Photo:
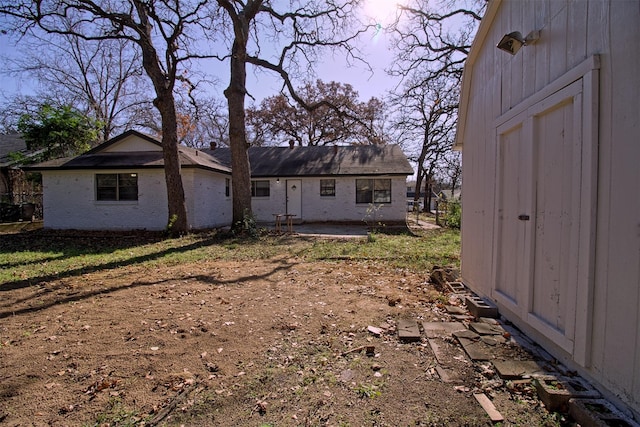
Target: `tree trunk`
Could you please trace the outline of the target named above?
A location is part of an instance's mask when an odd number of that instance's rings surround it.
[[[251,180],[248,150],[249,145],[246,138],[245,115],[246,73],[246,45],[236,39],[234,43],[231,58],[230,86],[224,92],[228,102],[229,116],[229,135],[232,169],[232,198],[233,202],[232,227],[235,231],[247,228],[244,222],[245,217],[252,216],[251,197]]]
[[[151,80],[155,90],[156,96],[153,103],[161,115],[162,127],[162,143],[168,208],[167,231],[172,235],[178,235],[186,233],[189,229],[183,184],[181,177],[181,168],[178,147],[177,114],[173,90],[173,82],[160,67],[155,50],[151,44],[141,40],[140,45],[142,50],[143,66]]]
[[[163,154],[168,203],[168,214],[167,229],[171,235],[176,235],[183,234],[189,230],[184,190],[181,175],[181,169],[178,146],[177,119],[175,104],[172,92],[158,97],[154,102],[154,104],[160,113],[162,120],[162,140]]]

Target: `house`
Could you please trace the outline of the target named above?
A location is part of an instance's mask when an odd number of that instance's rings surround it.
[[[13,189],[13,178],[11,172],[12,167],[16,164],[16,159],[12,156],[15,154],[26,156],[28,152],[25,142],[18,133],[10,133],[8,134],[0,134],[0,196],[3,199],[12,199]]]
[[[252,179],[252,208],[257,222],[274,222],[274,214],[291,214],[298,222],[337,221],[351,222],[376,221],[388,223],[405,222],[406,215],[404,194],[406,176],[413,173],[408,161],[398,146],[386,146],[306,147],[251,147],[249,151]],[[168,214],[161,145],[157,139],[134,131],[128,131],[75,158],[52,160],[29,168],[42,172],[44,193],[44,228],[61,229],[137,229],[160,230],[166,226]],[[229,149],[224,148],[201,150],[180,146],[179,151],[189,226],[195,230],[230,225],[232,220],[231,161]]]
[[[497,304],[501,312],[559,360],[593,382],[609,398],[640,420],[640,197],[634,195],[640,185],[640,57],[637,53],[640,40],[640,8],[637,1],[596,0],[582,1],[560,0],[528,1],[491,0],[465,65],[456,144],[463,152],[462,278],[472,290]]]
[[[438,203],[441,201],[447,201],[453,198],[455,200],[459,200],[461,193],[459,187],[453,190],[440,188],[442,187],[438,185],[432,189],[431,194],[429,210],[431,212],[435,212],[438,208]],[[416,188],[416,181],[407,181],[407,211],[414,211]],[[420,194],[420,199],[418,203],[419,210],[422,210],[424,206],[425,193],[426,189],[426,184],[423,180],[421,187]]]
[[[0,222],[12,222],[20,219],[29,220],[33,218],[35,211],[35,206],[41,204],[41,191],[39,182],[30,179],[20,167],[23,161],[32,161],[40,155],[43,150],[29,150],[25,142],[18,133],[0,134]]]

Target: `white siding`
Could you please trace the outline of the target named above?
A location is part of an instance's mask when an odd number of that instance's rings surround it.
[[[162,147],[136,135],[131,135],[103,149],[103,152],[131,152],[154,151],[162,151]]]
[[[302,184],[302,217],[295,220],[309,222],[323,222],[327,221],[360,222],[365,220],[388,222],[404,222],[406,218],[406,177],[364,176],[366,177],[336,177],[336,195],[332,197],[320,197],[320,179],[328,178],[333,179],[334,177],[294,178],[288,179],[300,179]],[[282,177],[278,183],[276,179],[270,179],[270,197],[253,197],[252,202],[252,208],[258,222],[270,222],[274,220],[273,214],[286,213],[286,177]],[[374,212],[369,204],[357,204],[355,196],[355,181],[359,178],[379,178],[392,180],[391,204],[384,204]]]
[[[590,111],[598,112],[593,139],[597,144],[597,152],[583,144],[582,151],[594,160],[594,168],[582,164],[582,178],[570,185],[580,187],[581,197],[588,199],[582,188],[597,185],[597,196],[591,206],[581,206],[580,211],[595,211],[595,224],[589,222],[584,213],[571,211],[569,220],[591,225],[588,230],[580,230],[580,242],[558,241],[567,253],[558,256],[591,258],[592,262],[577,271],[579,286],[592,285],[592,294],[578,293],[576,319],[586,319],[587,325],[575,325],[584,328],[575,338],[582,340],[584,354],[564,350],[551,336],[539,332],[521,312],[509,311],[513,319],[556,356],[601,386],[609,395],[625,403],[638,417],[640,409],[640,198],[637,194],[640,183],[640,57],[637,53],[640,40],[640,3],[632,0],[604,0],[574,1],[568,0],[506,1],[491,4],[497,6],[495,17],[486,19],[480,33],[485,37],[474,46],[468,65],[465,88],[462,136],[458,143],[463,145],[463,177],[462,272],[465,282],[480,294],[495,296],[495,263],[516,265],[516,259],[507,252],[499,261],[495,259],[497,202],[495,190],[506,183],[498,183],[497,119],[534,102],[532,100],[596,54],[600,57],[599,88],[595,93],[588,92],[594,87],[585,79],[583,91],[587,116],[583,118],[583,141],[589,141]],[[512,56],[495,48],[496,43],[506,32],[519,31],[524,35],[533,30],[541,30],[540,39]],[[584,232],[594,242],[591,254],[585,254]],[[506,269],[505,273],[517,278],[518,272]],[[516,292],[505,288],[504,293]]]

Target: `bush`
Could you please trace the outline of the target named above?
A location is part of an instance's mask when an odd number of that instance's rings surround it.
[[[451,228],[460,229],[461,225],[461,204],[460,200],[453,200],[448,203],[446,219],[446,225]]]

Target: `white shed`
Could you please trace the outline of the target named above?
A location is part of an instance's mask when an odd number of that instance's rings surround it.
[[[478,293],[496,302],[502,313],[564,363],[595,383],[607,396],[630,410],[638,420],[640,412],[640,200],[636,192],[640,185],[640,3],[636,0],[547,0],[525,1],[491,0],[465,67],[456,145],[463,151],[462,277],[467,285]],[[496,48],[506,33],[519,40],[502,45],[507,49],[526,43],[514,55]]]

